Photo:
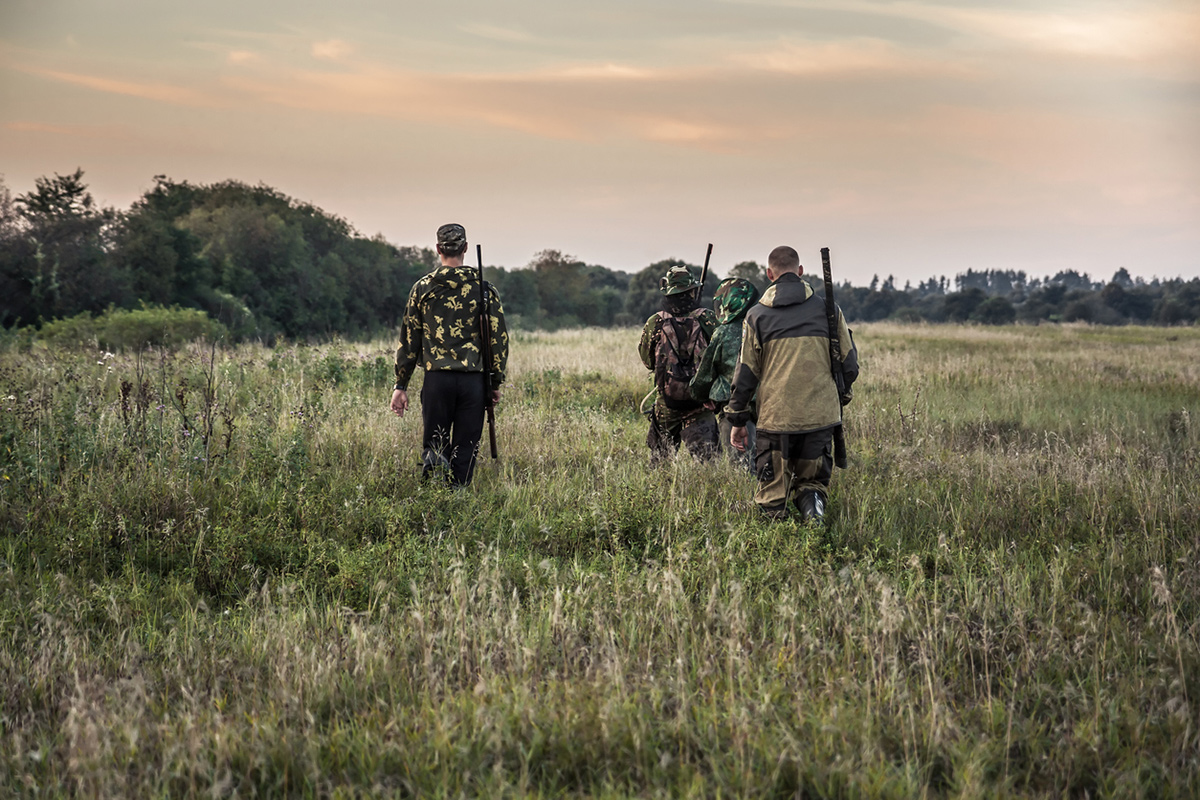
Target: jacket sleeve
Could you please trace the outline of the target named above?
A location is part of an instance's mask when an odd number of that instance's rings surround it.
[[[405,308],[396,355],[394,367],[395,379],[395,389],[406,391],[423,349],[423,321],[419,301],[419,282],[411,289]]]
[[[838,311],[839,342],[841,342],[843,373],[846,388],[848,391],[857,378],[859,373],[858,355],[852,332],[848,326],[839,306]]]
[[[496,288],[489,283],[489,322],[491,338],[492,362],[491,368],[492,372],[491,383],[493,389],[499,389],[506,377],[506,369],[509,352],[509,340],[504,312],[501,299]]]
[[[647,320],[644,326],[638,348],[640,358],[647,369],[653,372],[655,368],[655,347],[660,321],[660,315],[656,313]]]
[[[743,323],[742,347],[738,363],[734,374],[731,398],[725,410],[727,417],[734,427],[742,427],[752,418],[752,401],[755,396],[761,374],[761,343],[757,330],[752,326],[749,316]]]

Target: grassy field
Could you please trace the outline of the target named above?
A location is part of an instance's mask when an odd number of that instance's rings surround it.
[[[836,473],[827,529],[761,522],[752,504],[753,478],[725,464],[698,465],[686,457],[652,470],[636,405],[650,385],[635,355],[636,330],[515,334],[509,384],[498,413],[500,462],[481,464],[471,490],[457,493],[418,483],[419,415],[390,415],[391,342],[219,350],[196,346],[172,353],[0,351],[0,796],[209,796],[975,797],[980,796],[1197,797],[1200,784],[1200,419],[1200,329],[871,326],[856,331],[864,371],[847,417],[852,469]]]

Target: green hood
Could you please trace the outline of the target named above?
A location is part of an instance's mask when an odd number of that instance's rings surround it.
[[[759,299],[759,291],[751,282],[743,278],[727,278],[719,284],[714,294],[713,304],[718,320],[721,324],[727,324],[739,320]]]

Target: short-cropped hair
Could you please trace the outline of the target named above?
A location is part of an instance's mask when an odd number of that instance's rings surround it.
[[[771,252],[768,258],[768,264],[775,272],[791,272],[797,270],[800,266],[800,261],[798,253],[794,248],[785,245],[777,247]]]

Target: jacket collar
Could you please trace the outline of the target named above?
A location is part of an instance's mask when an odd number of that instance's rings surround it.
[[[765,306],[774,308],[792,305],[797,305],[804,302],[813,296],[813,289],[800,276],[793,273],[784,273],[766,290],[759,302]]]

